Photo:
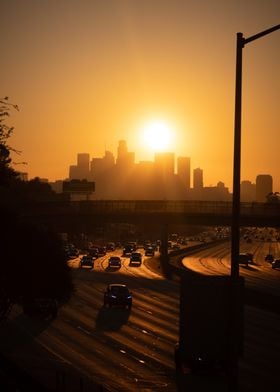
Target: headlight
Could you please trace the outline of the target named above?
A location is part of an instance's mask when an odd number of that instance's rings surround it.
[[[112,294],[109,296],[112,298],[117,298],[117,296]]]

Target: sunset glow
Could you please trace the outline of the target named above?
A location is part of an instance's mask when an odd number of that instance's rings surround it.
[[[143,140],[148,148],[154,151],[163,151],[168,150],[171,146],[173,136],[169,127],[164,122],[156,121],[150,123],[144,127],[143,132]]]
[[[22,155],[11,154],[17,170],[28,173],[29,180],[37,176],[52,181],[68,178],[68,168],[75,160],[78,152],[88,152],[92,158],[101,158],[106,150],[112,152],[116,159],[118,140],[126,140],[128,150],[135,153],[135,163],[153,160],[156,152],[173,152],[176,157],[190,157],[192,169],[200,166],[204,171],[204,182],[209,186],[221,181],[232,189],[236,40],[236,33],[241,31],[246,39],[279,23],[280,0],[208,1],[141,1],[137,0],[77,1],[62,1],[15,0],[1,2],[2,21],[0,29],[3,40],[1,48],[6,60],[1,65],[1,96],[8,96],[11,102],[20,108],[19,112],[10,112],[9,124],[15,128],[10,143]],[[247,45],[243,54],[244,60],[242,96],[242,149],[241,153],[242,179],[254,183],[258,174],[267,173],[273,176],[275,190],[280,190],[280,174],[274,158],[278,156],[279,136],[279,69],[280,63],[279,30]]]

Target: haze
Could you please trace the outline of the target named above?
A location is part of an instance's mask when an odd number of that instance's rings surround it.
[[[15,169],[28,172],[29,178],[37,176],[52,180],[68,178],[68,167],[75,161],[77,152],[87,152],[94,156],[102,156],[106,149],[115,153],[118,140],[125,139],[136,155],[136,160],[153,160],[153,151],[139,139],[143,125],[155,120],[169,123],[173,133],[173,152],[178,156],[190,156],[192,161],[192,168],[203,167],[205,186],[215,184],[220,180],[232,188],[233,136],[236,34],[239,30],[246,38],[279,23],[280,5],[279,0],[202,0],[198,1],[178,0],[62,0],[58,1],[18,0],[1,0],[1,71],[0,76],[1,96],[9,96],[11,101],[20,107],[20,112],[12,113],[9,122],[16,127],[10,144],[23,153],[14,157],[15,162],[26,161],[28,166],[17,165]],[[280,78],[279,30],[270,35],[248,45],[244,50],[243,81],[242,160],[242,178],[255,182],[256,174],[272,174],[274,181],[274,189],[280,192],[280,179],[278,169]]]

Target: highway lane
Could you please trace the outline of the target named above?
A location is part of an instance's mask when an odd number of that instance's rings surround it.
[[[279,390],[280,386],[279,370],[280,354],[280,319],[279,308],[274,306],[269,310],[256,306],[246,305],[244,308],[244,352],[239,364],[239,392],[258,392]],[[276,302],[280,303],[280,271],[272,269],[271,264],[265,260],[266,253],[271,253],[276,257],[280,257],[280,245],[278,241],[264,241],[254,240],[248,244],[247,240],[242,239],[240,243],[240,252],[250,252],[254,254],[254,264],[248,267],[240,265],[240,275],[245,278],[245,287],[258,291],[264,296],[268,293],[276,298]],[[202,274],[213,275],[230,274],[230,243],[220,244],[210,248],[201,250],[190,256],[183,258],[182,262],[184,266]]]
[[[108,259],[111,254],[107,255],[96,260],[94,268],[79,268],[79,258],[70,261],[75,287],[75,292],[70,301],[60,308],[58,317],[50,323],[44,325],[39,321],[26,320],[25,316],[20,315],[20,309],[15,312],[13,318],[14,328],[20,329],[21,334],[32,335],[37,345],[36,351],[40,345],[52,353],[62,361],[77,369],[86,376],[93,379],[114,391],[150,391],[164,390],[171,392],[176,390],[173,355],[174,345],[178,338],[178,324],[179,288],[177,284],[166,280],[146,268],[144,264],[140,267],[129,267],[129,258],[122,258],[122,265],[119,270],[108,269]],[[131,312],[118,308],[107,309],[103,308],[103,294],[107,284],[112,282],[126,283],[133,293],[133,304]],[[6,341],[7,350],[13,357],[22,356],[19,352],[22,347],[12,343],[9,347]],[[34,363],[34,353],[27,351],[26,356],[32,356]],[[24,365],[31,362],[27,359],[21,363]]]
[[[52,385],[57,381],[54,375],[56,369],[63,369],[67,391],[77,390],[74,378],[70,369],[75,368],[86,378],[95,380],[112,391],[161,391],[174,392],[176,388],[173,356],[174,344],[178,339],[179,303],[179,284],[168,281],[145,267],[129,267],[129,258],[122,258],[122,265],[120,269],[108,269],[109,254],[96,260],[94,268],[79,268],[79,258],[68,261],[71,267],[76,290],[70,301],[61,307],[57,318],[50,323],[45,323],[38,320],[30,320],[21,314],[21,308],[15,308],[7,325],[5,334],[1,334],[1,348],[22,365]],[[245,350],[246,354],[240,368],[243,384],[241,391],[260,391],[267,384],[269,388],[276,383],[280,348],[279,315],[246,306]],[[276,253],[279,249],[279,243],[249,243],[242,241],[242,251],[253,251],[256,262],[253,269],[240,268],[241,274],[245,274],[252,285],[256,284],[275,293],[279,271],[272,270],[270,264],[263,260],[265,255],[272,246]],[[204,273],[229,273],[229,261],[230,249],[229,245],[221,244],[213,248],[202,250],[194,257],[188,257],[188,263]],[[113,282],[126,283],[133,293],[133,304],[131,312],[120,309],[103,309],[103,294],[107,284]],[[262,273],[267,279],[261,278],[261,286],[256,278],[260,279]],[[121,249],[113,253],[121,256]],[[258,371],[262,365],[262,373]],[[270,282],[274,288],[270,289]]]
[[[279,242],[254,241],[250,243],[242,239],[240,243],[240,252],[251,252],[254,256],[254,262],[247,267],[241,264],[239,266],[240,275],[245,278],[245,285],[250,288],[274,295],[280,296],[280,271],[272,269],[271,265],[272,264],[265,260],[266,254],[271,253],[276,257],[280,257],[280,246]],[[182,264],[186,267],[203,274],[210,275],[220,274],[229,275],[230,273],[230,263],[231,253],[230,242],[219,244],[214,247],[201,250],[192,255],[182,259]]]

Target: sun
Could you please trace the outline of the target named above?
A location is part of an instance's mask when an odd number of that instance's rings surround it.
[[[170,147],[172,139],[172,133],[170,129],[166,123],[159,121],[155,121],[150,123],[143,127],[142,134],[143,140],[146,146],[150,149],[154,151],[165,151]]]

